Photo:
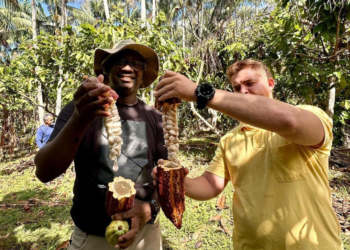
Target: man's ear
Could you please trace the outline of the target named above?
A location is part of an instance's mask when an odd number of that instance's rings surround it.
[[[268,78],[268,83],[270,88],[273,89],[274,89],[275,83],[274,79],[272,78]]]

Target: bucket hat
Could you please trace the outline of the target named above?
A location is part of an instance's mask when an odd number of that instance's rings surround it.
[[[135,43],[132,39],[129,39],[120,41],[114,45],[112,49],[95,49],[94,66],[94,71],[97,76],[104,73],[104,67],[106,62],[115,54],[123,50],[129,49],[135,51],[141,55],[145,59],[146,63],[146,69],[143,75],[143,81],[139,88],[144,88],[148,86],[157,78],[159,69],[159,62],[158,57],[154,50],[149,47],[142,44]]]

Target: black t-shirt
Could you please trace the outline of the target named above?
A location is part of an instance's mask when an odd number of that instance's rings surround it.
[[[137,104],[132,106],[128,106],[118,103],[117,105],[122,125],[122,136],[123,140],[122,152],[118,159],[119,168],[117,172],[112,171],[113,163],[109,158],[107,135],[101,116],[90,124],[80,144],[75,156],[74,161],[76,173],[76,178],[73,191],[74,192],[73,205],[71,211],[71,215],[74,222],[79,228],[88,233],[96,235],[104,236],[106,228],[111,220],[105,211],[105,200],[108,183],[112,181],[115,176],[122,176],[135,182],[135,186],[137,190],[137,199],[149,200],[154,190],[153,181],[151,175],[152,170],[158,159],[167,159],[167,151],[164,145],[164,141],[161,114],[156,111],[151,107],[140,100],[139,99]],[[62,129],[72,115],[75,109],[74,102],[70,101],[62,110],[58,116],[54,130],[51,135],[49,141],[53,140]]]

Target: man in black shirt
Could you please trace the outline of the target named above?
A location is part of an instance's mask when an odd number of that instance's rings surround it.
[[[64,172],[74,159],[76,178],[74,185],[74,195],[71,215],[75,225],[68,250],[79,249],[114,249],[104,238],[105,230],[111,220],[105,211],[106,188],[116,175],[133,180],[137,191],[134,207],[129,211],[119,214],[113,218],[124,219],[131,218],[131,230],[119,238],[119,242],[116,248],[129,249],[162,249],[162,242],[161,233],[158,221],[153,223],[155,208],[156,196],[151,176],[151,171],[158,159],[168,157],[164,144],[161,115],[137,98],[137,91],[150,85],[158,77],[158,58],[155,52],[149,47],[134,43],[131,39],[118,42],[112,49],[104,50],[98,48],[95,52],[94,70],[98,77],[92,80],[83,82],[74,95],[74,100],[66,105],[57,118],[56,125],[47,145],[37,153],[35,158],[36,170],[36,176],[44,183],[52,180]],[[106,131],[102,118],[110,115],[104,108],[105,104],[109,104],[114,100],[100,96],[111,89],[115,90],[119,96],[117,106],[122,125],[122,152],[118,159],[119,168],[117,172],[113,171],[113,161],[108,157],[109,151]]]

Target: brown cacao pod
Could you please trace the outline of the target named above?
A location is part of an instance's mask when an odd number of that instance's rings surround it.
[[[185,173],[185,169],[181,166],[177,168],[168,168],[164,167],[167,161],[165,161],[163,165],[158,165],[157,167],[156,186],[159,200],[162,209],[166,217],[179,229],[181,228],[182,224],[182,220],[183,214],[185,210],[185,187],[184,183]]]
[[[134,187],[135,184],[131,180],[120,177],[115,177],[113,181],[108,184],[108,191],[107,191],[105,207],[107,214],[110,216],[117,213],[122,212],[129,210],[133,206],[136,192],[136,190]]]

